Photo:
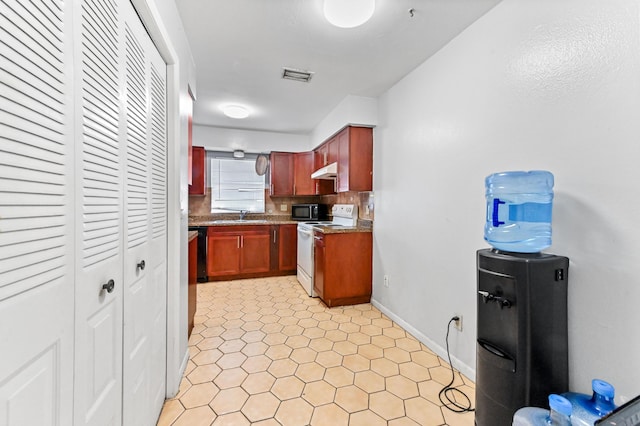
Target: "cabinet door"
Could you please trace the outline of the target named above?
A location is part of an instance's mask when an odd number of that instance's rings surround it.
[[[268,272],[270,268],[270,258],[269,254],[270,246],[270,238],[269,227],[264,227],[264,231],[249,231],[241,233],[241,246],[240,273],[251,273]]]
[[[293,224],[289,225],[280,225],[278,235],[279,239],[278,246],[278,262],[280,271],[294,271],[297,267],[297,225]]]
[[[190,337],[194,324],[194,319],[197,301],[197,270],[198,244],[198,237],[194,237],[188,244],[188,312],[187,316],[188,332],[188,337]]]
[[[373,148],[372,129],[361,127],[347,127],[337,136],[338,142],[338,163],[337,192],[358,191],[368,191],[372,190]]]
[[[339,145],[337,136],[331,139],[326,143],[327,147],[327,157],[326,164],[328,164],[333,163],[338,161],[338,149]]]
[[[338,169],[336,185],[336,192],[344,192],[349,191],[350,163],[350,152],[349,129],[348,127],[336,136],[336,142],[338,149],[338,160],[337,158],[338,165]]]
[[[314,166],[315,170],[319,169],[327,164],[328,147],[328,143],[324,143],[318,147],[314,151]]]
[[[206,192],[205,181],[206,172],[205,167],[206,152],[204,147],[192,147],[192,183],[189,187],[189,195],[205,195]]]
[[[217,233],[210,228],[208,236],[207,257],[207,275],[213,277],[217,276],[234,275],[240,273],[240,242],[241,238],[239,234],[223,232]]]
[[[289,196],[293,195],[294,167],[294,160],[293,153],[281,152],[271,152],[270,157],[270,196]]]
[[[303,152],[301,153],[295,153],[294,158],[294,168],[295,172],[294,185],[294,195],[315,195],[315,180],[310,177],[314,170],[314,152]]]
[[[325,248],[325,241],[323,236],[321,235],[314,234],[314,289],[319,298],[324,299],[325,275],[325,261],[326,257]]]

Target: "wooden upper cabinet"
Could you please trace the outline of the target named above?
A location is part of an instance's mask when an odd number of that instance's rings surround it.
[[[294,154],[286,152],[274,152],[276,151],[270,153],[270,196],[291,196],[294,192]]]
[[[315,181],[311,177],[311,175],[315,169],[314,151],[308,152],[294,153],[294,168],[295,172],[294,183],[294,195],[315,195]]]
[[[327,147],[327,159],[326,164],[328,164],[333,163],[338,161],[338,150],[339,146],[337,137],[335,137],[331,139],[326,143]]]
[[[373,144],[372,129],[363,127],[346,127],[336,136],[338,147],[338,173],[336,185],[337,192],[358,191],[372,191],[373,153]]]
[[[325,142],[314,150],[315,170],[319,169],[327,164],[328,156],[328,144]]]
[[[336,136],[326,141],[314,150],[315,156],[315,169],[318,169],[327,165],[331,163],[337,162],[338,156],[338,140],[337,136]]]
[[[189,187],[189,195],[205,195],[206,186],[205,183],[205,166],[206,152],[204,147],[194,147],[192,149],[192,183]]]

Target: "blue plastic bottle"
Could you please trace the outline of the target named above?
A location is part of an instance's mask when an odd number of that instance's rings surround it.
[[[592,384],[593,395],[589,395],[571,392],[565,393],[562,395],[569,400],[573,407],[573,411],[572,422],[573,426],[593,426],[595,421],[599,419],[615,409],[616,407],[614,403],[615,390],[613,386],[607,382],[599,379],[593,379]]]
[[[559,395],[551,394],[549,397],[549,410],[535,407],[527,407],[521,408],[514,414],[512,426],[571,426],[572,406],[570,402],[565,398]]]
[[[553,191],[554,179],[553,174],[547,171],[509,171],[490,175],[485,178],[487,207],[487,218],[484,231],[484,238],[492,246],[502,251],[525,253],[536,253],[551,246],[551,230]]]

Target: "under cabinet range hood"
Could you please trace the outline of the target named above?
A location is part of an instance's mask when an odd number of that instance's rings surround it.
[[[334,162],[323,167],[312,173],[311,176],[312,179],[336,179],[337,175],[337,162]]]

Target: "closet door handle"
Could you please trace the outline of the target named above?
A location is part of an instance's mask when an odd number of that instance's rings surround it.
[[[102,285],[102,290],[106,290],[108,294],[109,293],[112,293],[114,289],[115,285],[115,283],[113,279],[110,279],[108,282]]]
[[[136,269],[144,270],[146,266],[146,265],[144,260],[143,260],[136,265]]]

